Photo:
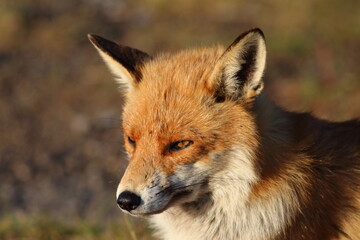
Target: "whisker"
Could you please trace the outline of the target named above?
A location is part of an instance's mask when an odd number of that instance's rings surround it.
[[[177,187],[171,186],[166,188],[162,190],[155,194],[157,195],[161,193],[170,189],[175,190],[183,189],[193,186],[203,184],[209,182],[207,181],[201,181],[203,182],[199,182],[183,186],[179,186]]]
[[[176,186],[177,184],[170,186],[156,193],[156,195],[160,194],[171,189],[171,190],[175,191],[180,189],[184,189],[190,187],[207,183],[211,182],[222,181],[226,181],[230,180],[235,181],[246,181],[246,179],[240,178],[233,178],[215,177],[208,177],[208,178],[199,182],[197,182],[190,184],[182,186],[181,187],[181,183],[178,183],[179,186]]]

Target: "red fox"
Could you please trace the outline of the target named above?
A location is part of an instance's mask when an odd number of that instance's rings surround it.
[[[227,48],[220,46],[181,51],[174,54],[160,54],[153,57],[139,50],[121,45],[89,33],[89,39],[98,51],[122,88],[126,101],[123,112],[123,128],[125,139],[125,147],[129,156],[129,164],[116,192],[117,203],[121,209],[135,216],[148,217],[161,239],[181,240],[307,240],[360,239],[360,122],[356,120],[339,123],[320,120],[306,113],[297,113],[286,111],[276,106],[264,93],[262,78],[266,62],[266,49],[264,35],[260,29],[253,29],[242,34]]]

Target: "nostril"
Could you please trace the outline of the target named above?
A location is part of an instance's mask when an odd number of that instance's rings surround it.
[[[141,201],[141,200],[140,196],[136,195],[136,194],[129,191],[124,191],[118,196],[117,203],[119,206],[121,208],[125,210],[130,212],[130,211],[135,209],[140,205]]]

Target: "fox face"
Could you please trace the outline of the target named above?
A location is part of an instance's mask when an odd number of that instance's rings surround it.
[[[123,115],[123,126],[125,146],[129,156],[129,165],[118,187],[116,195],[118,204],[123,210],[135,215],[143,216],[162,212],[171,207],[195,202],[211,193],[221,179],[217,178],[217,174],[229,167],[227,159],[237,148],[237,154],[243,155],[242,166],[239,170],[243,177],[244,198],[248,191],[248,185],[257,180],[256,163],[249,160],[258,147],[256,126],[251,111],[253,99],[260,94],[263,84],[261,79],[265,66],[266,51],[264,37],[258,28],[242,34],[226,49],[222,47],[205,48],[183,51],[176,54],[164,54],[153,57],[136,49],[123,46],[95,35],[89,35],[90,40],[99,52],[121,86],[126,99]]]

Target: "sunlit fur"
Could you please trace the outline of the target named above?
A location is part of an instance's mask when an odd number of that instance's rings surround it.
[[[333,123],[317,119],[306,113],[292,113],[279,108],[261,92],[263,86],[262,77],[265,66],[266,51],[264,39],[261,30],[255,29],[242,34],[228,49],[220,46],[181,51],[171,54],[161,54],[141,63],[141,79],[128,79],[135,77],[122,68],[119,75],[126,71],[121,81],[129,85],[125,91],[126,101],[123,114],[123,124],[126,150],[129,154],[129,165],[118,187],[117,196],[124,191],[130,191],[140,196],[143,203],[129,213],[138,216],[149,216],[152,225],[157,229],[156,234],[160,239],[177,240],[191,239],[196,240],[311,240],[360,239],[360,123],[356,120],[340,123]],[[181,140],[192,140],[194,144],[179,151],[168,151],[169,144]],[[128,137],[135,141],[136,145],[129,142]],[[90,39],[96,47],[100,44]]]

